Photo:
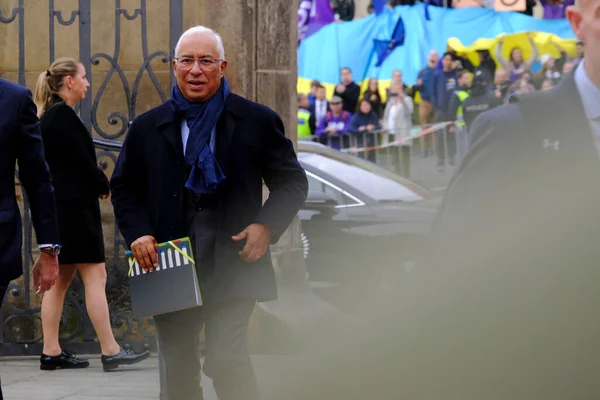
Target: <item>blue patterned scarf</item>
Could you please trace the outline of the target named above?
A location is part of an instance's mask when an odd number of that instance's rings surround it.
[[[227,80],[223,77],[219,89],[211,99],[201,103],[192,103],[185,99],[177,84],[173,87],[171,97],[173,110],[184,117],[190,132],[186,147],[185,156],[186,165],[192,169],[185,186],[198,195],[214,193],[225,177],[210,147],[211,135],[224,108],[225,101],[230,92]]]

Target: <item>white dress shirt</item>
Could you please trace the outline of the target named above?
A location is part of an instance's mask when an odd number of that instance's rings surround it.
[[[315,119],[316,125],[319,125],[324,118],[326,117],[328,102],[325,100],[321,101],[317,99],[316,101],[315,99]]]
[[[575,83],[580,95],[583,107],[587,118],[591,127],[594,138],[594,142],[598,152],[600,155],[600,89],[591,81],[584,68],[585,58],[583,62],[579,63],[575,72]]]

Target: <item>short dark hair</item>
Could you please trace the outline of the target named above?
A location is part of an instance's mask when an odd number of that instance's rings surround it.
[[[455,58],[455,54],[452,52],[449,51],[445,52],[442,58],[446,58],[444,57],[449,56],[453,59]]]
[[[317,87],[317,89],[326,89],[324,88],[326,87],[321,84],[320,83]]]
[[[311,83],[311,87],[318,87],[322,84],[317,80],[313,80]]]
[[[351,68],[347,67],[343,67],[342,69],[341,67],[341,71],[342,73],[345,69],[346,70],[351,73],[352,73],[352,72]]]

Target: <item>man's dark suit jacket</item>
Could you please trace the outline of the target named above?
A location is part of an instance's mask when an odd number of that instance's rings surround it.
[[[473,125],[474,138],[471,149],[448,189],[427,252],[433,265],[418,265],[388,305],[374,308],[365,330],[345,342],[333,332],[333,354],[318,352],[318,361],[309,363],[285,390],[286,399],[360,399],[365,398],[427,400],[441,399],[448,400],[484,399],[489,400],[552,400],[600,398],[600,192],[600,161],[572,75],[558,87],[548,92],[522,97],[522,104],[509,104],[482,114]],[[360,340],[369,343],[367,352],[354,344]],[[542,110],[535,115],[530,108]]]
[[[268,301],[277,298],[276,282],[269,252],[257,263],[244,263],[238,253],[243,245],[230,239],[252,223],[263,223],[273,230],[272,243],[277,242],[305,200],[308,189],[307,178],[297,159],[291,142],[285,137],[282,121],[272,110],[231,93],[227,98],[223,113],[217,124],[216,137],[216,158],[226,177],[218,190],[218,223],[215,254],[215,273],[200,280],[205,303],[241,299]],[[132,124],[125,140],[111,180],[112,199],[119,228],[129,246],[141,236],[152,235],[160,242],[187,236],[189,231],[187,212],[186,170],[181,135],[181,121],[177,119],[170,101],[138,117]],[[262,179],[270,190],[269,200],[262,204]]]
[[[472,147],[447,190],[433,230],[431,253],[432,263],[414,285],[413,298],[407,301],[418,306],[421,317],[404,321],[417,331],[426,332],[427,340],[413,349],[439,361],[426,371],[428,380],[433,382],[430,395],[446,388],[444,399],[573,399],[600,398],[600,167],[600,159],[572,73],[554,90],[522,96],[517,102],[486,112],[476,119],[472,127]]]
[[[57,244],[59,240],[54,198],[54,191],[45,157],[36,109],[29,90],[6,80],[0,79],[0,277],[0,286],[22,275],[22,261],[21,257],[22,235],[21,219],[15,192],[15,166],[18,159],[20,181],[28,196],[38,243],[43,244]]]

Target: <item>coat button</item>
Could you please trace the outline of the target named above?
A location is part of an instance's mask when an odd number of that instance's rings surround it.
[[[173,194],[173,197],[177,197],[178,195],[177,191],[176,193],[175,191]]]

